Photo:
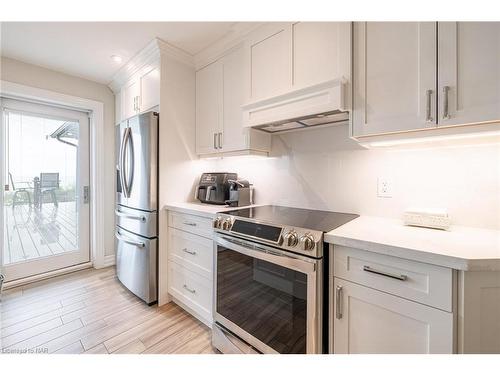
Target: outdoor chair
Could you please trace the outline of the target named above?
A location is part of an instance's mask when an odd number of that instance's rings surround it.
[[[29,190],[30,190],[34,189],[31,187],[29,182],[19,182],[17,188],[16,187],[13,177],[11,172],[9,172],[9,177],[12,188],[14,192],[13,198],[12,201],[12,208],[14,209],[15,205],[18,203],[26,203],[26,197],[30,208],[32,207],[31,195]],[[25,186],[21,187],[20,188],[19,184],[25,184]],[[25,197],[24,200],[21,196],[21,193]]]

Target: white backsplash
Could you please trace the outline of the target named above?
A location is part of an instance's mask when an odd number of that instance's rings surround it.
[[[196,168],[207,172],[220,171],[237,172],[240,178],[248,179],[255,187],[255,203],[268,203],[396,218],[402,218],[404,210],[410,207],[446,208],[451,216],[452,224],[487,228],[500,229],[500,144],[490,144],[432,148],[413,150],[367,150],[348,138],[348,127],[344,125],[273,136],[273,150],[270,158],[250,157],[235,157],[197,161]],[[381,198],[377,196],[377,181],[378,177],[389,178],[393,184],[393,198]]]

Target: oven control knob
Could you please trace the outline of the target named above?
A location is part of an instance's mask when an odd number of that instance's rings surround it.
[[[214,218],[213,226],[214,228],[219,229],[221,228],[222,219],[219,215],[215,220]]]
[[[284,236],[285,242],[288,247],[295,247],[298,243],[299,240],[296,232],[292,230],[289,230]]]
[[[314,249],[315,245],[315,241],[314,236],[308,233],[307,233],[300,237],[300,243],[303,250],[309,251]]]
[[[223,230],[230,230],[232,225],[231,219],[228,218],[223,220],[221,226]]]

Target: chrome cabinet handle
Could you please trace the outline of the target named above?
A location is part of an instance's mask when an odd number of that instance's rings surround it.
[[[146,217],[144,216],[129,215],[117,210],[115,210],[115,214],[120,217],[136,220],[143,221],[141,222],[146,222]]]
[[[450,119],[449,108],[449,96],[450,86],[443,86],[443,114],[442,119],[445,120]]]
[[[183,249],[182,250],[182,251],[188,254],[192,255],[196,255],[196,251],[191,251],[186,248],[185,248]]]
[[[189,292],[193,294],[197,293],[196,292],[196,290],[194,289],[189,288],[185,283],[183,286],[184,290],[185,289]]]
[[[213,148],[216,149],[217,149],[217,133],[213,133]]]
[[[197,226],[197,224],[192,222],[183,222],[184,225],[193,226]]]
[[[408,279],[407,275],[400,275],[387,272],[374,269],[369,266],[364,265],[363,268],[364,271],[380,275],[396,279],[401,281],[405,281]]]
[[[141,242],[137,242],[126,238],[124,236],[120,235],[120,233],[116,231],[115,233],[115,237],[120,241],[133,245],[138,247],[143,248],[145,247],[145,243]]]
[[[221,149],[222,149],[222,132],[219,132],[218,135],[218,148]]]
[[[337,284],[335,294],[336,292],[336,319],[342,319],[342,307],[341,303],[342,299],[342,293],[343,287],[338,285]]]
[[[427,90],[426,93],[426,122],[428,123],[432,123],[434,120],[431,114],[431,98],[433,91],[434,90]]]

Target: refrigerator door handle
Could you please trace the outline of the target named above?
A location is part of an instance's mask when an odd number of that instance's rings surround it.
[[[120,161],[121,168],[122,184],[123,191],[126,198],[130,197],[129,196],[127,177],[125,171],[126,154],[128,139],[130,130],[131,129],[127,127],[124,134],[123,141],[120,154],[121,154]]]
[[[129,132],[127,146],[127,154],[130,155],[130,171],[127,181],[128,179],[127,193],[128,191],[128,197],[130,197],[131,192],[134,178],[135,168],[135,157],[134,150],[132,133],[132,129],[130,128],[129,127]]]
[[[120,145],[119,159],[118,168],[119,166],[120,178],[120,182],[124,196],[127,198],[126,186],[124,172],[124,155],[125,151],[124,149],[125,145],[125,141],[126,135],[128,131],[128,127],[127,129],[126,127],[122,137]]]
[[[129,244],[142,248],[143,248],[146,246],[144,242],[142,242],[134,241],[123,236],[118,231],[115,231],[115,236],[118,240],[123,242]]]
[[[120,217],[136,220],[138,220],[142,222],[146,222],[146,217],[142,215],[140,216],[134,215],[130,215],[122,212],[117,209],[115,209],[115,214]]]

